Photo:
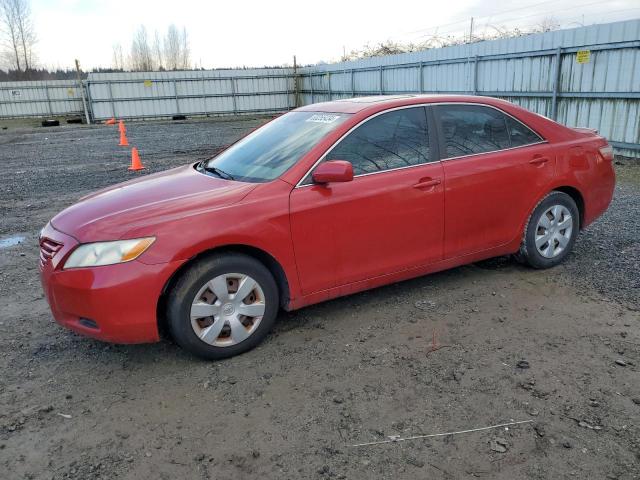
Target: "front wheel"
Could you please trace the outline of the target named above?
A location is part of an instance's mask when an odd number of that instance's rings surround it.
[[[562,262],[570,252],[575,242],[579,229],[579,211],[573,199],[568,195],[562,192],[554,191],[547,195],[536,207],[530,217],[526,226],[519,255],[524,262],[535,268],[543,269],[552,267]]]
[[[265,338],[273,325],[279,309],[278,290],[272,275],[263,264],[251,257],[236,253],[230,253],[200,259],[181,275],[168,295],[167,314],[170,332],[176,343],[197,356],[208,359],[219,359],[237,355],[253,348]]]

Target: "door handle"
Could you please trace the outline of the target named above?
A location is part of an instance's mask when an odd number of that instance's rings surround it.
[[[540,166],[543,165],[549,161],[549,159],[545,157],[534,157],[533,159],[529,161],[529,164],[536,166]]]
[[[438,185],[442,182],[441,181],[440,179],[425,179],[413,185],[413,189],[414,188],[421,190],[429,190]]]

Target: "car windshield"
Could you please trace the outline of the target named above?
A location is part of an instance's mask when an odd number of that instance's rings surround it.
[[[278,177],[292,166],[322,138],[348,118],[348,114],[313,112],[289,112],[268,123],[233,145],[216,157],[204,163],[202,168],[225,178],[249,182],[266,182]]]

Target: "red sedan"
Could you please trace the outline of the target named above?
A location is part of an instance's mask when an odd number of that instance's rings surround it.
[[[534,268],[557,266],[570,252],[578,233],[607,209],[614,189],[613,152],[605,139],[592,130],[568,128],[505,101],[485,97],[408,95],[351,99],[306,106],[278,117],[210,160],[134,180],[92,194],[54,217],[41,232],[41,279],[54,316],[59,323],[79,333],[110,342],[133,343],[157,341],[165,329],[178,344],[197,355],[213,359],[239,354],[257,345],[270,331],[280,308],[290,310],[367,289],[496,256],[514,254]]]

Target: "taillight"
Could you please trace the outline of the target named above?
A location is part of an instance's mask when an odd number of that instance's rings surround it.
[[[613,151],[613,147],[608,144],[604,146],[599,148],[599,151],[601,155],[604,159],[609,161],[613,161],[614,157]]]

